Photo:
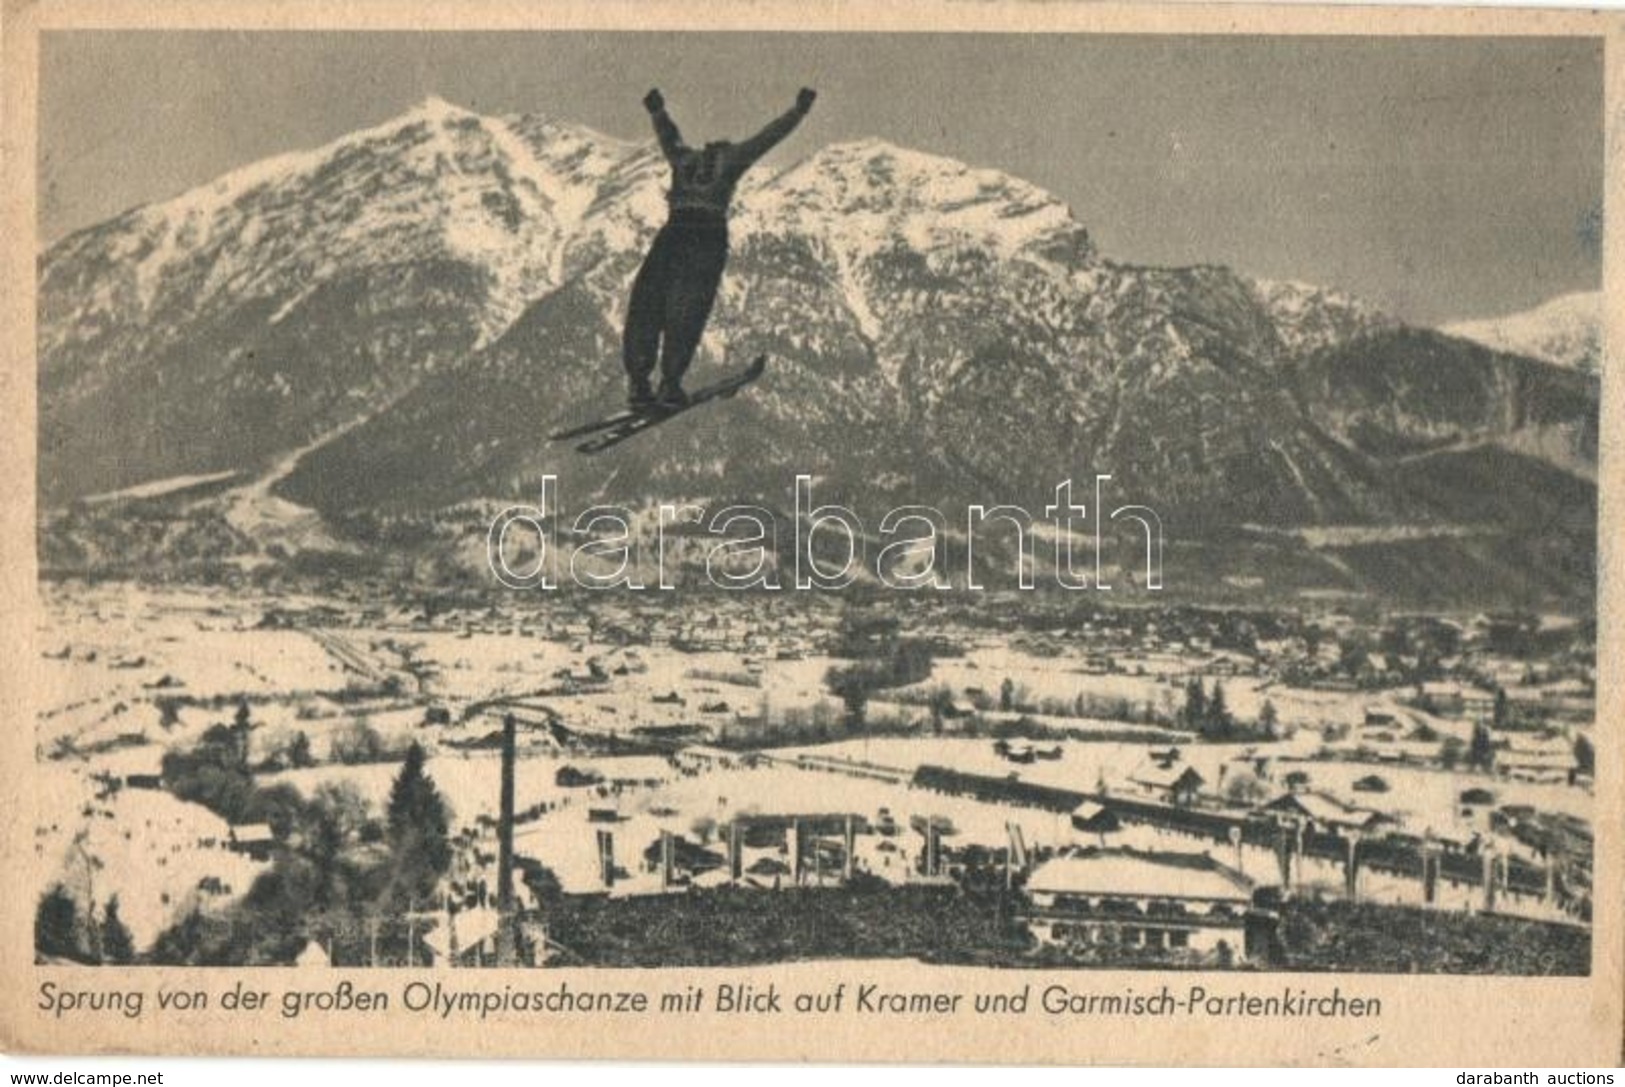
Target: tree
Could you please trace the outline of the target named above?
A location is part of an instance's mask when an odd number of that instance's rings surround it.
[[[1011,712],[1014,707],[1015,684],[1011,678],[1007,677],[1003,680],[1000,689],[1000,709],[1004,712]]]
[[[1278,723],[1278,712],[1272,700],[1266,699],[1261,706],[1258,717],[1258,724],[1265,734],[1273,738],[1276,734]]]
[[[326,908],[342,902],[343,896],[340,878],[346,839],[339,812],[314,804],[307,815],[307,829],[305,835],[305,851],[311,859],[316,881],[313,903],[319,908]]]
[[[1302,770],[1293,770],[1284,776],[1283,781],[1289,791],[1295,792],[1308,786],[1311,779],[1309,774]]]
[[[918,639],[904,639],[896,646],[889,665],[889,674],[886,686],[893,687],[904,686],[926,680],[932,673],[934,652],[931,643]]]
[[[303,820],[307,805],[299,791],[288,783],[281,783],[262,789],[255,789],[243,813],[243,822],[262,822],[268,825],[278,841],[286,841]]]
[[[371,815],[370,804],[358,786],[351,780],[325,782],[318,786],[312,797],[311,808],[332,815],[340,835],[345,842],[361,837],[370,820]]]
[[[1442,740],[1439,752],[1439,760],[1442,767],[1447,770],[1455,769],[1460,762],[1466,745],[1456,736],[1447,736]]]
[[[241,772],[244,768],[241,758],[241,749],[236,732],[229,726],[218,722],[211,725],[202,733],[190,754],[198,763],[221,769]]]
[[[315,762],[308,735],[301,731],[295,733],[287,748],[287,756],[289,765],[294,768],[304,768],[313,766]]]
[[[1595,750],[1594,745],[1588,736],[1582,734],[1576,737],[1573,748],[1574,755],[1578,772],[1590,776],[1595,776]]]
[[[933,733],[939,735],[943,732],[945,718],[953,706],[953,695],[950,688],[944,685],[935,688],[931,693],[929,703]]]
[[[195,965],[206,958],[205,949],[207,938],[204,920],[200,910],[195,908],[182,919],[160,933],[151,950],[151,959],[156,965]]]
[[[358,718],[336,733],[330,743],[330,760],[348,765],[385,761],[388,752],[382,736],[365,718]]]
[[[1370,648],[1368,641],[1364,635],[1354,634],[1339,642],[1339,670],[1351,676],[1357,676],[1366,663]]]
[[[392,784],[387,807],[387,824],[392,837],[420,829],[437,818],[443,820],[445,816],[444,806],[436,787],[426,771],[426,753],[420,743],[413,741],[408,747],[401,768]]]
[[[1202,732],[1212,738],[1220,738],[1228,736],[1233,729],[1234,721],[1227,707],[1222,684],[1215,682],[1212,694],[1207,703]]]
[[[871,675],[859,665],[845,667],[833,668],[826,674],[826,683],[831,691],[840,698],[843,705],[845,726],[850,731],[859,731],[864,727],[871,688]]]
[[[1185,706],[1182,715],[1184,723],[1191,728],[1202,728],[1207,720],[1207,705],[1206,694],[1200,679],[1193,678],[1187,685]]]
[[[1267,785],[1251,772],[1240,771],[1229,776],[1224,784],[1224,794],[1227,800],[1234,804],[1250,805],[1260,802],[1268,796],[1269,790]]]
[[[161,697],[154,702],[160,713],[159,726],[167,731],[172,729],[181,723],[179,700],[169,697]]]
[[[249,762],[250,752],[250,737],[252,726],[250,709],[246,701],[239,701],[234,717],[232,729],[232,737],[235,749],[237,765],[246,768]]]
[[[1468,761],[1471,766],[1484,770],[1492,768],[1494,758],[1493,743],[1490,728],[1481,720],[1474,727],[1468,751]]]
[[[1498,686],[1495,693],[1493,713],[1493,727],[1498,730],[1507,728],[1510,723],[1510,709],[1507,695],[1505,689]]]
[[[35,930],[35,945],[37,955],[82,960],[84,956],[80,941],[80,927],[77,905],[72,897],[62,885],[56,884],[42,896],[36,909]]]
[[[114,964],[129,964],[134,960],[135,952],[132,934],[120,918],[118,897],[115,893],[107,903],[101,923],[101,942],[103,962]]]
[[[401,769],[392,785],[387,808],[388,840],[394,861],[395,889],[414,898],[431,894],[439,878],[450,867],[451,849],[448,837],[449,811],[437,787],[425,771],[426,756],[421,744],[414,741],[408,749]]]

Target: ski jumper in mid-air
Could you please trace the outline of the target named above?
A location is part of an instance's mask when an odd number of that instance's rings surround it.
[[[629,404],[634,411],[676,410],[688,403],[681,381],[698,348],[713,305],[728,256],[727,211],[737,183],[749,167],[787,136],[810,110],[816,96],[811,89],[801,89],[794,107],[754,136],[739,143],[716,141],[695,149],[685,144],[657,89],[643,98],[671,171],[668,221],[659,231],[633,282],[623,339],[623,359],[629,382]],[[661,377],[658,392],[650,386],[658,362]]]

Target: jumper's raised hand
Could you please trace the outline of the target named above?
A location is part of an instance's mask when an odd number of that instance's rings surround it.
[[[814,89],[804,87],[799,91],[796,102],[796,107],[800,112],[805,113],[809,111],[817,97],[817,93]]]
[[[664,100],[661,92],[657,89],[651,89],[643,98],[643,104],[647,111],[651,113],[656,113],[660,111],[664,108]]]

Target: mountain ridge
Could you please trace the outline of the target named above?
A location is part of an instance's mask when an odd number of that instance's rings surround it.
[[[1587,373],[1600,373],[1603,363],[1602,325],[1603,315],[1603,295],[1601,291],[1575,291],[1556,296],[1530,309],[1494,317],[1454,322],[1443,326],[1450,334],[1505,352],[1524,355]]]
[[[1244,525],[1444,525],[1453,514],[1432,473],[1460,470],[1443,453],[1492,448],[1580,474],[1596,457],[1596,382],[1398,321],[1329,287],[1251,279],[1220,265],[1145,268],[1109,260],[1065,202],[1019,178],[870,138],[822,147],[773,175],[746,176],[731,225],[733,255],[694,380],[735,358],[768,353],[770,373],[748,394],[588,461],[541,439],[619,401],[618,335],[628,284],[664,212],[665,163],[652,143],[626,143],[540,114],[490,118],[432,99],[405,115],[309,151],[282,156],[64,238],[40,257],[41,500],[48,507],[173,476],[266,472],[294,449],[312,447],[275,486],[275,494],[337,520],[370,507],[395,514],[527,496],[545,473],[572,477],[579,492],[615,499],[774,492],[800,471],[818,476],[831,496],[952,503],[1035,499],[1063,479],[1110,471],[1200,539]],[[1538,532],[1507,494],[1516,533]]]

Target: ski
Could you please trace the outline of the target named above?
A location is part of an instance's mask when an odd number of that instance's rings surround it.
[[[642,417],[645,413],[628,410],[608,417],[562,431],[549,436],[549,441],[557,442],[580,437],[627,423]]]
[[[558,441],[590,435],[595,435],[575,447],[579,453],[592,454],[606,450],[647,430],[712,400],[729,398],[759,378],[765,370],[766,355],[757,357],[742,371],[693,392],[685,406],[674,409],[656,409],[645,412],[626,412],[553,435],[551,440]]]

